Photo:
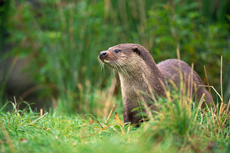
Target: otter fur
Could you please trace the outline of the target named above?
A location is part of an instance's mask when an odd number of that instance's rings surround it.
[[[199,101],[204,93],[205,95],[205,100],[207,105],[213,106],[213,102],[212,97],[208,91],[204,87],[198,85],[203,85],[202,81],[198,74],[185,62],[177,59],[169,59],[156,64],[148,50],[142,46],[138,44],[121,44],[111,47],[106,51],[100,52],[99,58],[102,62],[111,67],[117,71],[119,75],[121,86],[122,95],[124,111],[124,121],[132,124],[136,124],[142,119],[136,114],[140,113],[137,110],[133,111],[133,109],[139,107],[138,100],[140,100],[140,96],[136,91],[140,91],[148,94],[140,94],[145,102],[151,107],[153,106],[148,102],[151,100],[149,95],[151,94],[149,90],[149,85],[153,91],[155,95],[162,97],[166,97],[166,84],[170,84],[170,80],[173,81],[176,86],[179,86],[181,79],[180,74],[182,74],[183,82],[188,86],[192,87],[191,95],[195,95],[193,100]],[[205,104],[201,106],[205,108]],[[189,81],[189,75],[191,79]]]

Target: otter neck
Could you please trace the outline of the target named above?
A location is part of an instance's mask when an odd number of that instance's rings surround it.
[[[132,69],[126,69],[126,72],[122,71],[123,70],[119,71],[118,72],[121,83],[122,91],[123,94],[132,94],[132,96],[135,92],[134,90],[136,89],[143,92],[150,94],[149,88],[149,84],[150,86],[155,93],[156,94],[160,96],[164,96],[164,89],[162,83],[164,83],[165,78],[158,68],[154,61],[153,63],[147,65],[144,61],[141,61],[140,64],[136,64],[136,66],[131,68]]]

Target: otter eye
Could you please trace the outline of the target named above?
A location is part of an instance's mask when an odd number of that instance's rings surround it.
[[[117,53],[121,52],[121,50],[117,49],[115,49],[114,52]]]

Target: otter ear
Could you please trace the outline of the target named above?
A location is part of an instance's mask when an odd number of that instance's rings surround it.
[[[134,50],[133,51],[139,55],[141,54],[139,49],[136,47],[132,49]]]

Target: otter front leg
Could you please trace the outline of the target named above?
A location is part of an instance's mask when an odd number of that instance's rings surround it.
[[[138,115],[138,111],[136,110],[134,111],[133,109],[137,108],[132,106],[132,102],[127,100],[126,100],[124,104],[124,100],[123,102],[124,108],[124,114],[123,112],[124,117],[124,121],[125,123],[138,124],[141,119],[140,115],[139,117]],[[138,108],[138,105],[137,106]]]
[[[131,123],[131,118],[132,118],[130,114],[129,109],[128,110],[125,106],[124,108],[123,116],[124,118],[124,122],[127,123]]]

